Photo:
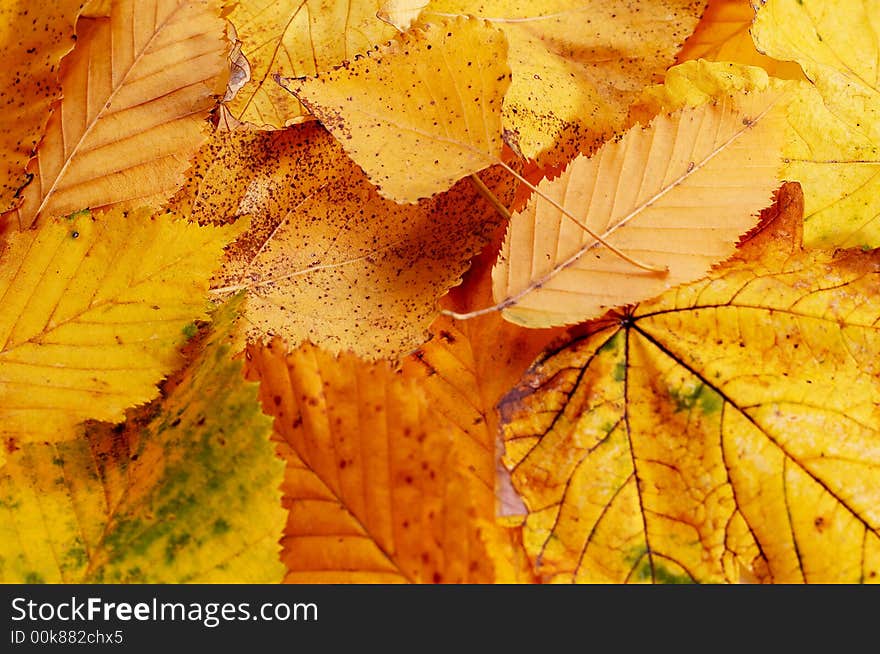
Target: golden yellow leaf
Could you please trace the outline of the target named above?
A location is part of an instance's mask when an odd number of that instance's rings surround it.
[[[419,24],[384,46],[333,71],[311,78],[282,80],[286,85],[342,144],[349,156],[361,166],[383,197],[410,203],[448,189],[458,180],[501,160],[501,108],[511,72],[507,64],[507,44],[503,33],[480,20],[464,18],[440,19],[436,22]]]
[[[96,217],[84,211],[67,218],[44,220],[39,229],[12,233],[0,257],[0,388],[0,436],[8,449],[23,441],[67,439],[71,427],[86,419],[122,421],[124,408],[153,399],[157,391],[155,384],[182,362],[177,348],[185,342],[193,321],[205,317],[209,276],[221,259],[223,245],[236,234],[232,228],[204,228],[166,216],[152,217],[144,210],[127,216],[119,209]]]
[[[252,226],[228,250],[225,264],[213,281],[214,294],[221,297],[246,289],[249,294],[248,317],[252,339],[279,334],[295,345],[309,339],[332,352],[351,350],[366,358],[393,357],[412,350],[426,340],[426,333],[437,312],[437,300],[460,278],[473,254],[478,251],[502,219],[467,179],[448,192],[414,206],[400,205],[380,197],[359,168],[350,161],[336,141],[319,125],[311,123],[278,132],[217,133],[195,162],[190,180],[172,204],[177,212],[221,223],[231,221],[238,215],[253,214]],[[503,203],[511,197],[514,180],[501,170],[482,175]]]
[[[630,108],[629,124],[641,123],[646,126],[658,113],[675,111],[687,107],[695,107],[715,102],[717,98],[745,93],[785,90],[794,95],[798,87],[793,82],[781,82],[770,78],[763,68],[730,62],[713,62],[702,60],[688,61],[670,68],[663,83],[646,88],[635,103]]]
[[[25,167],[37,144],[45,124],[50,103],[61,91],[58,79],[58,66],[61,59],[74,45],[74,23],[83,4],[82,0],[63,0],[49,4],[34,3],[27,0],[6,0],[0,4],[0,60],[3,64],[0,74],[0,181],[0,211],[5,211],[13,206],[15,193],[26,183]]]
[[[631,130],[618,142],[606,144],[593,158],[578,156],[556,180],[544,180],[524,211],[513,216],[493,275],[495,299],[507,319],[530,328],[570,324],[601,315],[608,309],[655,296],[672,286],[699,278],[714,264],[732,254],[737,238],[756,223],[758,211],[769,204],[772,191],[779,184],[780,152],[785,125],[785,89],[770,89],[765,92],[730,96],[717,102],[658,116],[648,128]],[[603,245],[557,208],[562,206],[604,240],[626,254],[654,266],[669,268],[666,274],[642,270]]]
[[[776,78],[794,80],[805,80],[803,72],[797,63],[776,60],[758,52],[755,47],[749,30],[755,17],[755,10],[752,5],[752,0],[709,0],[709,4],[696,29],[677,56],[676,63],[700,59],[719,62],[735,62],[741,64],[760,67]]]
[[[265,411],[276,417],[275,426],[288,466],[284,485],[285,505],[290,511],[284,538],[282,558],[288,569],[285,581],[293,583],[423,583],[488,582],[494,580],[493,560],[486,554],[479,511],[465,478],[472,456],[465,450],[459,450],[444,419],[433,413],[417,385],[384,362],[368,364],[345,352],[337,357],[307,344],[288,354],[282,342],[276,339],[268,346],[248,346],[250,376],[261,380],[260,393]]]
[[[160,204],[180,185],[190,157],[204,140],[204,121],[226,83],[224,23],[213,0],[121,0],[113,4],[110,18],[81,18],[77,24],[77,48],[65,59],[62,69],[63,99],[51,116],[36,157],[27,165],[31,181],[23,190],[21,206],[5,217],[23,228],[31,227],[40,216],[53,217],[88,208],[115,206],[130,208]]]
[[[276,73],[289,77],[311,76],[324,72],[371,49],[374,45],[388,41],[396,32],[393,27],[377,18],[376,14],[381,3],[377,0],[305,0],[294,3],[276,2],[272,0],[240,0],[232,5],[228,17],[243,43],[243,53],[249,64],[251,79],[227,106],[235,120],[269,128],[280,128],[303,120],[310,114],[299,102],[271,78]]]
[[[544,168],[564,164],[580,152],[591,152],[623,126],[628,107],[645,85],[655,81],[673,61],[677,50],[696,25],[706,2],[690,0],[654,0],[650,2],[633,2],[626,0],[544,0],[526,3],[510,0],[433,0],[422,13],[422,20],[434,20],[447,15],[473,15],[489,21],[504,32],[509,43],[508,57],[513,74],[511,86],[504,100],[503,123],[506,143],[528,159],[537,159]]]
[[[880,58],[880,5],[877,0],[769,0],[760,8],[752,31],[759,50],[779,59],[798,61],[816,88],[803,90],[791,105],[789,139],[784,151],[787,162],[785,177],[802,182],[805,196],[805,243],[820,247],[880,246],[880,88],[877,63]]]
[[[539,572],[551,581],[737,582],[749,574],[774,582],[880,582],[880,378],[880,309],[875,301],[880,272],[879,255],[857,251],[803,251],[799,240],[803,198],[796,184],[784,186],[771,225],[749,239],[734,258],[711,272],[706,279],[668,291],[664,296],[591,324],[565,347],[549,352],[502,404],[507,457],[514,483],[531,510],[525,526],[525,544]]]
[[[255,385],[244,381],[241,363],[231,359],[232,323],[240,304],[235,302],[220,311],[208,340],[199,344],[196,359],[168,385],[164,403],[133,414],[123,431],[98,422],[88,425],[75,440],[57,443],[28,443],[12,454],[0,473],[0,581],[7,583],[275,583],[283,577],[279,543],[284,523],[280,489],[284,467],[271,444],[272,421],[260,412]]]

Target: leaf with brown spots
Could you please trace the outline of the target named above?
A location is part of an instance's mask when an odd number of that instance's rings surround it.
[[[495,528],[485,523],[487,506],[471,494],[472,484],[467,481],[472,454],[466,449],[459,449],[450,427],[431,408],[415,382],[394,372],[387,363],[367,363],[346,352],[337,357],[307,344],[289,353],[278,339],[267,346],[250,346],[247,351],[251,378],[259,378],[264,411],[275,417],[275,431],[288,466],[283,490],[289,514],[281,556],[288,569],[285,581],[292,583],[485,583],[497,580],[494,565],[487,548],[485,530]]]
[[[706,4],[703,0],[542,0],[538,2],[522,2],[518,0],[432,0],[421,14],[421,20],[435,21],[453,15],[473,15],[488,21],[506,34],[509,45],[508,61],[512,70],[512,83],[504,99],[503,125],[506,142],[524,157],[537,160],[544,167],[563,165],[580,152],[592,152],[608,138],[623,127],[629,104],[673,62],[676,51],[693,30]]]
[[[50,218],[87,208],[156,206],[167,198],[181,184],[188,161],[205,138],[204,121],[227,80],[225,28],[214,0],[121,0],[113,3],[110,17],[81,18],[77,24],[77,46],[62,65],[63,99],[51,115],[45,135],[27,169],[31,182],[23,189],[20,207],[6,215],[6,220],[28,229],[42,216]]]
[[[0,134],[0,211],[5,211],[13,206],[16,193],[26,182],[25,168],[38,142],[48,116],[49,105],[61,90],[58,78],[59,61],[74,46],[74,27],[77,16],[83,4],[83,0],[63,0],[51,3],[35,3],[28,0],[4,0],[0,5]]]
[[[240,0],[227,3],[231,8],[227,18],[235,27],[242,44],[242,53],[250,68],[250,79],[225,106],[235,120],[266,128],[278,129],[304,120],[311,115],[306,108],[272,79],[273,74],[294,77],[315,76],[370,50],[374,45],[387,42],[396,32],[394,28],[377,18],[376,14],[381,4],[378,0],[304,0],[289,3],[272,0]]]
[[[481,20],[462,18],[443,19],[417,25],[390,43],[336,69],[313,78],[279,80],[296,95],[341,143],[351,158],[361,166],[383,197],[410,203],[448,189],[458,180],[500,161],[502,149],[501,128],[501,105],[509,83],[510,70],[507,64],[507,44],[503,33]]]
[[[660,297],[590,324],[566,345],[548,352],[502,403],[507,459],[514,483],[530,509],[523,540],[541,576],[556,581],[597,582],[738,582],[743,573],[779,583],[880,581],[880,305],[875,301],[880,277],[880,254],[857,251],[803,251],[800,238],[803,197],[796,183],[782,188],[778,207],[768,213],[769,225],[747,242],[737,255],[700,281],[668,291]]]
[[[119,209],[95,216],[85,211],[71,217],[44,221],[38,229],[12,233],[0,258],[0,379],[0,436],[4,444],[72,438],[71,427],[86,419],[122,421],[124,409],[151,399],[157,394],[156,383],[182,363],[178,348],[185,343],[193,321],[205,317],[208,280],[221,259],[223,246],[235,235],[235,227],[201,227],[189,222],[139,211],[126,215]],[[0,448],[0,463],[6,452]]]
[[[310,123],[283,131],[217,133],[197,159],[190,181],[171,204],[181,215],[193,214],[204,222],[228,222],[245,213],[253,216],[250,229],[227,250],[226,263],[213,282],[215,296],[222,297],[247,289],[249,296],[248,317],[252,339],[279,334],[295,345],[309,339],[332,352],[351,350],[366,358],[391,357],[410,351],[425,341],[427,330],[437,313],[437,300],[460,279],[471,257],[488,239],[502,218],[469,180],[463,180],[449,192],[415,205],[400,205],[380,197],[361,171],[347,157],[335,140],[317,124]],[[503,203],[512,196],[513,179],[500,170],[483,175]]]

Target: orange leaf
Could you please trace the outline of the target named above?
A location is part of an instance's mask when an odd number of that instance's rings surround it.
[[[50,118],[45,137],[27,168],[32,179],[22,194],[22,204],[11,216],[23,228],[29,227],[42,216],[59,216],[88,207],[93,209],[112,206],[131,208],[162,203],[182,181],[188,160],[202,142],[204,121],[226,82],[224,25],[214,0],[195,1],[123,0],[113,4],[110,18],[81,18],[77,25],[77,46],[62,64],[63,99]]]
[[[0,4],[0,59],[3,63],[0,73],[0,199],[0,212],[11,208],[16,191],[26,182],[24,169],[38,142],[46,120],[50,102],[59,94],[58,69],[59,60],[74,46],[74,24],[83,2],[79,0],[63,0],[51,3],[35,3],[19,0]]]
[[[261,379],[260,393],[265,412],[276,417],[275,427],[288,468],[283,489],[290,515],[284,537],[282,558],[288,569],[287,582],[425,583],[452,582],[489,582],[495,578],[494,565],[484,537],[486,510],[469,491],[472,485],[465,480],[473,454],[458,448],[448,424],[432,410],[416,383],[395,373],[387,363],[365,363],[348,353],[336,357],[307,344],[287,354],[280,339],[267,346],[248,346],[250,377]],[[490,538],[492,550],[504,550]]]

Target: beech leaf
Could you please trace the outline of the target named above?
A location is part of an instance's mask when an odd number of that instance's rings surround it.
[[[544,180],[524,211],[513,217],[493,274],[495,301],[503,308],[504,318],[525,326],[540,327],[574,323],[599,316],[610,308],[652,297],[677,284],[698,279],[713,265],[733,253],[738,237],[756,224],[758,212],[769,204],[772,191],[779,184],[780,154],[785,124],[785,90],[775,88],[762,93],[742,94],[656,118],[648,128],[631,130],[617,142],[606,144],[593,158],[577,157],[556,180]],[[654,266],[667,267],[667,274],[642,271],[602,244],[579,225],[584,225],[622,252]],[[558,207],[566,208],[581,224],[562,214]]]
[[[26,183],[25,168],[39,140],[46,122],[50,104],[60,93],[58,66],[61,59],[74,45],[74,27],[78,13],[84,3],[80,0],[62,0],[58,2],[37,4],[21,0],[4,0],[0,5],[0,61],[4,62],[0,74],[0,193],[0,212],[12,208],[19,189]]]
[[[234,321],[240,302],[234,301],[217,313],[211,332],[197,348],[192,364],[166,385],[167,396],[161,405],[152,405],[132,415],[123,430],[94,422],[81,430],[77,439],[56,443],[28,443],[12,454],[0,473],[0,581],[7,583],[266,583],[279,582],[283,574],[279,542],[285,518],[279,501],[283,467],[270,442],[271,420],[259,411],[256,385],[244,381],[241,362],[230,359],[236,339]]]
[[[220,260],[223,246],[235,233],[233,228],[202,227],[164,215],[152,217],[144,209],[128,215],[117,209],[99,216],[83,212],[70,217],[43,221],[39,229],[12,233],[0,259],[0,300],[5,308],[0,316],[0,435],[8,451],[21,441],[69,439],[71,427],[86,419],[121,421],[125,408],[148,401],[157,394],[156,383],[182,363],[178,348],[185,342],[193,321],[206,317],[208,280]]]
[[[77,48],[65,59],[62,69],[63,100],[50,117],[46,133],[27,169],[31,180],[22,192],[21,205],[6,217],[26,229],[42,216],[53,217],[88,208],[158,206],[181,184],[188,161],[204,140],[204,121],[226,83],[224,24],[214,0],[123,0],[113,3],[110,17],[82,18],[77,22]]]

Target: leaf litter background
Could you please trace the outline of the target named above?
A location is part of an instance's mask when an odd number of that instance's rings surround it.
[[[877,300],[880,155],[880,4],[875,0],[736,0],[401,2],[159,0],[30,4],[0,2],[2,197],[0,236],[0,580],[5,582],[730,583],[873,582],[880,578],[880,307]]]

